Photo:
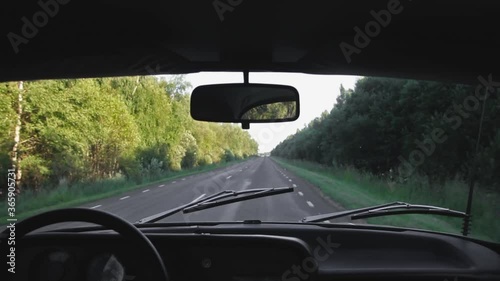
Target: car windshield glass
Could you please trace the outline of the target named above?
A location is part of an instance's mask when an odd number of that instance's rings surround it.
[[[239,124],[202,122],[193,120],[190,114],[190,94],[196,86],[221,83],[244,83],[243,73],[218,73],[202,72],[197,74],[106,78],[0,82],[0,165],[2,181],[0,188],[0,225],[5,226],[12,217],[20,220],[46,210],[68,207],[92,208],[113,213],[131,222],[178,223],[256,221],[330,224],[345,223],[394,226],[468,235],[479,239],[500,242],[500,95],[498,77],[479,76],[475,85],[405,79],[289,73],[249,73],[249,83],[290,85],[300,93],[300,116],[296,121],[277,123],[252,123],[247,131]],[[254,120],[286,117],[296,110],[295,103],[261,105],[246,112],[244,117]]]

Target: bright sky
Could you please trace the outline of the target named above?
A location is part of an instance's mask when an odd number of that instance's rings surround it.
[[[293,86],[298,90],[300,97],[300,116],[295,122],[260,124],[250,124],[249,134],[259,143],[259,152],[269,152],[278,144],[288,136],[295,133],[298,129],[302,128],[312,120],[320,115],[324,110],[331,111],[339,92],[341,83],[347,89],[354,88],[355,81],[361,77],[353,76],[327,75],[313,75],[294,73],[249,73],[249,83],[281,84]],[[192,84],[193,89],[200,85],[223,83],[243,83],[243,73],[211,72],[204,72],[200,73],[189,74],[184,77]]]

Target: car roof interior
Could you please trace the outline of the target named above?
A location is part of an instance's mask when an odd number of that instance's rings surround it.
[[[478,75],[490,74],[498,67],[500,59],[498,28],[499,5],[494,1],[413,1],[409,0],[345,1],[274,1],[252,0],[180,1],[147,0],[139,1],[82,1],[58,0],[48,1],[54,6],[46,19],[42,17],[34,19],[44,8],[36,1],[19,0],[2,3],[0,30],[3,37],[0,43],[0,81],[67,78],[103,77],[158,74],[177,74],[207,71],[299,72],[315,74],[333,74],[394,77],[476,84]],[[378,30],[365,46],[358,46],[358,52],[351,55],[349,63],[340,47],[342,41],[355,47],[355,27],[362,29],[374,18],[373,14],[388,9],[388,5],[398,5],[399,13],[391,15],[390,22]],[[39,20],[32,30],[24,26],[26,21]],[[216,6],[225,8],[224,12],[217,12]]]

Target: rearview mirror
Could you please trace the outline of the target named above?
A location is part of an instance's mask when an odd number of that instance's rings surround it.
[[[200,121],[242,123],[244,128],[248,128],[250,123],[259,123],[282,122],[295,121],[299,116],[299,97],[298,92],[294,87],[281,85],[257,84],[219,84],[215,85],[206,85],[195,88],[191,97],[191,115],[193,119]]]

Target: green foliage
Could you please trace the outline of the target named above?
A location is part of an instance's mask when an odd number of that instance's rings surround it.
[[[307,160],[337,167],[350,167],[382,177],[405,180],[411,175],[422,177],[433,187],[440,188],[446,180],[458,178],[464,180],[469,176],[470,164],[477,160],[479,178],[481,186],[488,186],[500,191],[500,146],[500,102],[498,89],[485,103],[485,116],[481,141],[479,145],[480,156],[476,158],[474,152],[479,127],[481,110],[476,95],[476,87],[452,84],[423,81],[379,78],[363,78],[358,81],[354,90],[347,90],[342,87],[336,103],[329,113],[325,112],[301,130],[281,143],[272,151],[272,155],[293,159]],[[415,154],[423,155],[423,162],[415,161]],[[439,141],[433,140],[435,133],[439,133]]]
[[[82,180],[107,178],[115,176],[119,168],[118,160],[120,155],[135,148],[139,140],[137,132],[137,127],[120,98],[115,92],[107,91],[96,79],[80,80],[39,81],[25,83],[25,101],[21,139],[25,141],[21,149],[22,169],[24,158],[35,157],[42,160],[50,168],[51,180],[53,184],[66,179],[71,182]],[[30,187],[29,173],[23,182],[25,186]],[[30,165],[37,165],[33,161]]]
[[[242,119],[247,120],[266,120],[281,119],[292,118],[296,116],[296,102],[277,102],[273,103],[265,104],[252,108],[243,114]]]
[[[461,85],[423,81],[377,78],[363,78],[358,81],[353,90],[347,90],[342,87],[336,103],[330,112],[325,112],[302,129],[279,144],[270,154],[296,161],[281,161],[288,169],[297,166],[296,172],[321,188],[324,192],[346,208],[358,208],[393,201],[406,201],[414,203],[437,205],[464,211],[467,201],[469,177],[475,164],[478,168],[475,172],[477,179],[472,211],[473,219],[472,234],[482,238],[499,241],[500,228],[493,223],[498,217],[498,200],[500,196],[500,101],[500,92],[497,88],[484,103],[484,118],[478,156],[475,151],[481,116],[481,102],[476,93],[476,87]],[[370,222],[457,232],[461,229],[461,220],[414,216],[408,217],[397,217],[374,219]],[[417,154],[423,157],[414,161]]]
[[[223,158],[225,162],[227,162],[235,160],[236,157],[235,156],[232,152],[233,151],[227,150],[225,150],[224,157],[225,158]]]
[[[48,161],[44,160],[39,156],[33,155],[29,155],[22,160],[21,165],[25,174],[24,179],[25,181],[29,182],[34,189],[39,189],[43,183],[44,183],[51,172],[47,164]]]
[[[79,183],[96,182],[125,176],[129,181],[138,183],[159,178],[173,171],[221,162],[227,150],[241,158],[257,153],[257,143],[237,126],[195,122],[189,115],[190,96],[187,92],[190,86],[180,75],[169,81],[152,77],[134,77],[29,81],[24,83],[21,140],[19,151],[20,163],[23,173],[22,190],[36,190],[66,185],[80,186]],[[5,171],[11,167],[10,155],[13,144],[18,92],[17,83],[0,83],[0,168]]]
[[[442,185],[441,196],[437,196],[432,187],[425,183],[425,179],[415,176],[404,183],[391,182],[368,173],[348,167],[342,168],[336,168],[312,162],[279,158],[272,158],[288,170],[317,186],[328,196],[347,209],[359,208],[396,201],[402,201],[427,205],[436,205],[458,210],[464,210],[468,187],[466,183],[460,180],[448,180]],[[471,236],[477,238],[496,242],[500,242],[500,224],[491,223],[497,220],[497,216],[499,209],[498,202],[500,198],[500,193],[492,193],[482,189],[477,189],[474,198],[474,206],[472,210],[473,224]],[[461,219],[427,215],[402,215],[368,219],[368,223],[424,229],[459,234],[463,223]]]
[[[15,103],[14,102],[17,97],[17,87],[16,83],[0,83],[0,169],[4,172],[0,175],[0,179],[3,183],[7,183],[7,169],[12,168],[10,152],[14,143],[14,127],[16,119]]]

